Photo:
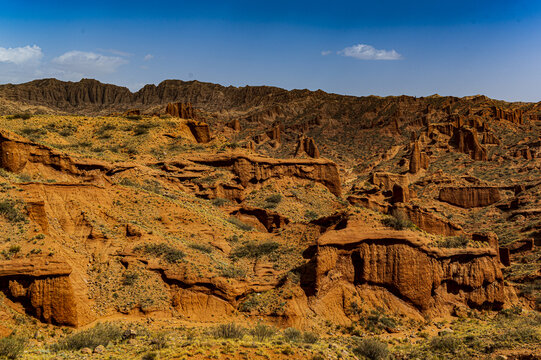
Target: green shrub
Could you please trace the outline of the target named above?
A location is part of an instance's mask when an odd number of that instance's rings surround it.
[[[148,123],[146,124],[138,124],[133,128],[134,134],[135,135],[137,136],[141,135],[148,134],[149,131],[153,126],[154,128],[153,124],[148,124]]]
[[[143,251],[147,254],[152,255],[163,258],[165,260],[170,263],[175,263],[181,260],[185,255],[183,251],[177,249],[172,247],[165,243],[159,244],[147,244],[134,248],[135,251]]]
[[[9,119],[18,119],[27,120],[31,118],[32,116],[31,114],[27,113],[19,113],[6,117]]]
[[[305,218],[310,221],[318,218],[319,215],[315,212],[311,210],[307,210],[304,215]]]
[[[307,331],[303,333],[303,341],[306,343],[310,344],[314,344],[318,342],[319,340],[319,335],[316,333]]]
[[[362,356],[370,360],[378,360],[387,359],[389,355],[389,351],[386,344],[376,339],[365,339],[359,341],[357,345],[353,350],[354,354],[358,356]]]
[[[234,323],[230,323],[226,324],[222,324],[217,326],[214,331],[214,336],[218,338],[233,339],[241,339],[245,333],[245,329],[241,326]]]
[[[463,248],[467,246],[469,242],[469,240],[466,236],[462,235],[457,236],[449,237],[448,237],[444,239],[444,240],[437,243],[438,247],[449,248]]]
[[[156,333],[151,337],[150,344],[156,349],[162,349],[167,347],[169,342],[169,333],[165,331],[161,331]]]
[[[204,253],[210,253],[213,251],[213,247],[207,244],[204,244],[194,243],[189,245],[190,248],[197,250]]]
[[[20,337],[14,336],[8,336],[0,339],[0,358],[11,359],[17,359],[24,350],[26,345],[26,339]]]
[[[243,278],[246,276],[246,272],[244,269],[237,267],[233,265],[226,265],[228,266],[223,266],[219,269],[220,271],[220,275],[227,278],[235,278],[233,279]]]
[[[139,274],[132,272],[128,272],[130,273],[125,273],[123,274],[122,283],[125,286],[131,286],[135,284],[139,277]]]
[[[79,350],[86,347],[92,349],[100,345],[106,346],[110,342],[114,342],[122,339],[123,332],[120,327],[109,323],[99,323],[92,328],[80,331],[61,340],[52,346],[54,351],[65,350]]]
[[[275,328],[271,326],[258,322],[256,326],[251,330],[251,333],[256,340],[262,342],[269,338],[271,338],[276,332]]]
[[[396,230],[402,230],[410,228],[414,228],[415,226],[403,211],[394,211],[391,216],[386,217],[381,221],[385,226],[390,227]]]
[[[215,206],[221,207],[222,206],[230,202],[229,201],[229,200],[222,198],[216,198],[212,200],[212,204]]]
[[[154,360],[158,359],[158,354],[155,352],[148,352],[144,354],[141,359],[144,360]]]
[[[230,256],[233,258],[249,258],[256,259],[261,257],[265,255],[268,255],[274,252],[278,249],[280,245],[276,242],[271,241],[269,242],[258,243],[251,241],[240,246],[235,248],[232,252]]]
[[[273,194],[265,199],[266,204],[262,207],[269,209],[273,209],[277,207],[278,205],[282,200],[282,195],[280,194]]]
[[[249,231],[253,230],[253,227],[250,225],[243,222],[237,218],[233,216],[228,218],[228,222],[229,222],[234,225],[238,228],[245,231]]]
[[[300,341],[302,337],[302,332],[297,329],[291,327],[286,329],[283,332],[283,336],[285,340],[291,343],[294,342],[298,342]]]
[[[8,199],[0,201],[0,215],[7,219],[9,221],[13,223],[24,221],[26,217],[18,210],[16,201],[10,200],[11,199]]]
[[[430,348],[434,351],[444,353],[455,353],[461,345],[462,343],[460,339],[454,336],[449,334],[445,334],[445,335],[434,337],[430,340]]]

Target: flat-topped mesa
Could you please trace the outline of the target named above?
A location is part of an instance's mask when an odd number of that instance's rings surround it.
[[[240,183],[244,188],[252,184],[260,183],[273,178],[291,177],[315,181],[320,183],[328,188],[330,192],[336,196],[341,196],[341,184],[338,169],[336,164],[330,160],[321,158],[317,159],[282,159],[270,158],[237,152],[220,154],[213,154],[201,156],[193,156],[188,158],[188,160],[200,164],[216,167],[222,167],[227,168],[237,176]]]
[[[464,208],[471,208],[488,206],[501,200],[499,189],[497,187],[483,186],[473,186],[469,187],[444,187],[440,189],[439,200],[457,206]]]
[[[306,250],[304,256],[311,259],[301,282],[302,286],[315,303],[325,303],[327,308],[331,307],[341,314],[345,314],[348,305],[342,298],[333,300],[337,293],[348,294],[349,299],[370,299],[371,305],[405,310],[408,314],[449,315],[455,306],[468,306],[474,308],[483,308],[502,309],[514,295],[505,285],[495,248],[473,248],[447,249],[431,247],[430,242],[419,233],[410,231],[378,230],[363,228],[362,224],[349,222],[345,229],[327,231],[318,239],[317,243]]]
[[[196,118],[195,109],[193,108],[191,103],[183,103],[180,102],[176,103],[168,103],[166,107],[166,114],[168,114],[172,116],[181,118],[186,119],[194,119]]]
[[[44,145],[34,143],[22,137],[8,131],[0,129],[0,167],[14,173],[19,173],[23,172],[28,174],[39,173],[43,175],[48,171],[61,171],[68,175],[79,176],[87,176],[94,170],[105,172],[112,169],[111,165],[103,161],[83,159],[77,159],[61,152],[50,148]]]

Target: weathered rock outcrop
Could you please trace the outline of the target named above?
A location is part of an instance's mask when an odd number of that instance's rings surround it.
[[[523,111],[518,109],[510,110],[508,111],[495,107],[492,108],[493,112],[493,116],[498,119],[503,119],[511,122],[517,124],[523,124]]]
[[[337,196],[341,195],[341,187],[338,169],[335,163],[326,159],[277,159],[239,153],[234,152],[225,154],[215,154],[207,156],[198,156],[190,157],[189,160],[195,163],[216,167],[222,167],[227,168],[233,172],[237,177],[239,182],[242,186],[246,187],[250,184],[260,183],[273,178],[292,177],[316,181],[322,184],[328,188],[330,192]]]
[[[421,169],[421,159],[420,146],[419,144],[416,140],[413,144],[410,156],[409,171],[410,173],[415,174]]]
[[[39,172],[43,172],[45,168],[52,170],[58,170],[70,175],[83,176],[90,176],[95,169],[101,172],[109,171],[112,167],[108,164],[102,161],[82,159],[76,159],[58,151],[43,145],[34,143],[13,133],[4,130],[0,130],[0,168],[3,168],[11,172],[18,173],[24,172],[28,174]]]
[[[302,280],[302,285],[310,296],[316,299],[324,299],[334,293],[336,288],[347,288],[361,298],[370,297],[371,287],[378,288],[395,298],[395,302],[406,303],[415,311],[425,314],[449,314],[453,305],[466,305],[472,307],[499,309],[506,304],[509,290],[505,286],[495,248],[457,249],[445,249],[429,247],[426,240],[416,233],[403,231],[385,230],[366,230],[359,224],[349,224],[345,229],[328,231],[320,237],[317,243],[305,251],[305,257],[312,259]],[[341,299],[336,299],[343,308],[348,305]]]
[[[478,139],[476,130],[464,127],[454,127],[453,130],[453,135],[450,142],[459,152],[469,155],[473,160],[487,161],[488,158],[486,149],[480,144]]]
[[[194,108],[193,108],[191,103],[182,103],[178,102],[180,103],[168,103],[166,109],[166,113],[172,116],[181,118],[186,119],[195,119],[196,117]]]
[[[237,119],[235,119],[226,124],[228,125],[227,126],[235,131],[240,131],[241,129],[240,121]]]
[[[206,143],[210,142],[211,138],[210,131],[208,124],[203,122],[193,120],[189,120],[187,124],[194,137],[198,143]]]
[[[495,187],[481,186],[474,186],[470,187],[444,187],[440,189],[439,200],[457,206],[465,208],[484,207],[498,202],[501,198],[499,189]]]
[[[14,301],[19,302],[30,312],[39,319],[48,323],[77,326],[81,323],[78,314],[77,303],[69,276],[72,271],[71,266],[62,261],[53,259],[35,259],[29,260],[0,261],[0,282],[2,290]]]
[[[312,138],[308,137],[301,136],[298,140],[295,152],[295,157],[305,154],[313,158],[319,158],[320,154],[316,144],[315,143],[315,142]]]
[[[265,209],[247,206],[243,206],[231,212],[231,214],[239,217],[243,221],[249,224],[252,224],[254,219],[258,223],[254,224],[258,227],[260,227],[256,225],[261,225],[267,232],[272,232],[278,229],[282,228],[290,222],[289,219],[275,212]]]

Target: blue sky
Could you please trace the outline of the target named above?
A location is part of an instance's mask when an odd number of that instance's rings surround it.
[[[541,1],[524,0],[416,1],[389,0],[371,1],[138,1],[0,1],[0,83],[16,83],[47,77],[76,81],[85,77],[138,89],[148,83],[158,83],[165,79],[197,80],[237,86],[252,85],[272,85],[289,89],[304,88],[353,95],[403,95],[424,96],[433,94],[462,96],[480,94],[511,101],[541,101]]]

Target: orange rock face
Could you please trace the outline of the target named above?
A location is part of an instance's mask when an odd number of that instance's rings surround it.
[[[506,111],[502,109],[495,107],[493,107],[493,116],[498,119],[503,119],[511,122],[517,124],[523,124],[523,111],[518,109],[515,109],[510,111]]]
[[[458,151],[462,153],[467,154],[474,160],[487,161],[487,152],[485,148],[479,143],[476,130],[463,127],[454,127],[453,130],[453,135],[451,139],[451,143]]]
[[[198,143],[206,143],[210,142],[211,138],[209,126],[206,123],[192,120],[190,120],[187,124],[195,138]]]
[[[321,183],[328,188],[330,192],[339,197],[341,192],[340,178],[336,164],[330,160],[322,159],[275,159],[237,153],[232,154],[216,154],[205,157],[195,157],[188,159],[196,163],[213,166],[229,168],[238,178],[239,184],[245,187],[252,183],[260,183],[272,178],[289,177],[293,177],[311,180]]]
[[[71,272],[71,267],[63,261],[42,259],[34,259],[32,260],[13,260],[0,262],[0,283],[9,291],[8,295],[14,300],[29,304],[31,310],[37,318],[45,322],[75,326],[79,325],[80,321],[78,316],[77,303],[69,276]]]
[[[451,304],[466,304],[472,307],[491,307],[498,310],[507,302],[509,290],[505,286],[496,252],[494,248],[460,249],[447,249],[433,248],[426,245],[426,241],[413,232],[386,230],[376,230],[368,231],[361,228],[359,224],[353,224],[341,230],[332,230],[322,235],[317,244],[304,254],[311,258],[311,273],[305,275],[303,287],[313,286],[313,296],[318,299],[326,298],[338,288],[347,289],[361,298],[366,297],[376,288],[388,294],[397,302],[405,302],[415,311],[426,314],[442,314],[449,313]]]
[[[445,187],[440,189],[439,200],[446,202],[459,207],[468,208],[481,207],[490,205],[501,200],[501,197],[498,188],[492,187]]]
[[[303,154],[307,154],[309,156],[313,158],[319,158],[320,154],[315,142],[312,138],[302,136],[302,137],[299,138],[296,149],[295,154],[295,156],[299,156]]]
[[[192,103],[168,103],[167,107],[166,108],[166,113],[170,115],[175,117],[179,117],[185,119],[195,119],[195,111],[191,104]]]

